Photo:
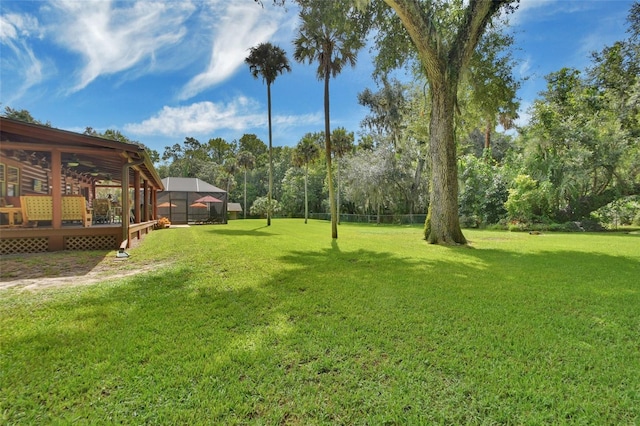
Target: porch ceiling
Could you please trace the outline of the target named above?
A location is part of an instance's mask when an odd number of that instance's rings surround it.
[[[61,151],[62,167],[97,181],[108,180],[115,182],[121,181],[123,166],[127,163],[141,163],[131,168],[139,171],[152,187],[162,190],[163,184],[153,165],[147,152],[141,146],[98,137],[90,136],[39,125],[17,121],[0,117],[0,145],[3,150],[17,150],[27,154],[42,163],[51,162],[51,151],[56,150]],[[73,161],[77,161],[77,165],[68,164]]]

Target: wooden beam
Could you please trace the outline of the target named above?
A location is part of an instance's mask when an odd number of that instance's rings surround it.
[[[143,221],[147,221],[150,220],[150,214],[148,206],[149,206],[150,202],[149,191],[149,187],[148,180],[145,179],[143,182],[143,210],[142,208]]]
[[[129,238],[129,216],[130,212],[129,193],[129,168],[125,166],[122,167],[121,184],[121,190],[122,218],[121,222],[122,224],[122,228],[121,241],[128,240]]]
[[[52,221],[52,227],[59,230],[62,226],[62,195],[61,191],[62,185],[62,174],[61,153],[57,150],[52,150],[51,171],[52,175],[51,192],[53,206]]]
[[[55,149],[65,153],[89,154],[102,153],[120,154],[120,152],[113,149],[114,148],[94,147],[88,147],[56,144],[54,145],[51,144],[47,145],[39,143],[27,142],[19,142],[7,140],[3,140],[1,143],[3,149],[23,150],[27,151],[46,152],[50,152],[53,145]]]
[[[134,168],[134,180],[133,184],[134,192],[134,211],[135,223],[141,223],[140,198],[140,172]]]

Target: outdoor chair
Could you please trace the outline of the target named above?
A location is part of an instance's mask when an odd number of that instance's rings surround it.
[[[111,223],[111,217],[112,219],[111,210],[111,204],[110,200],[106,199],[93,199],[93,213],[94,223]]]

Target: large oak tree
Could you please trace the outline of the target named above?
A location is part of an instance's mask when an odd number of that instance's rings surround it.
[[[507,6],[513,1],[507,0],[471,0],[467,2],[457,1],[450,2],[431,0],[383,0],[395,12],[413,45],[422,68],[429,83],[431,107],[430,127],[430,148],[429,153],[432,171],[432,179],[429,208],[425,226],[425,238],[429,243],[452,244],[465,244],[466,240],[460,228],[458,213],[458,185],[456,155],[456,146],[454,134],[454,119],[458,87],[464,72],[468,68],[474,52],[487,26],[503,6]]]

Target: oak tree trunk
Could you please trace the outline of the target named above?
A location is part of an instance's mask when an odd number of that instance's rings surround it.
[[[458,185],[456,155],[456,147],[454,135],[454,113],[456,94],[456,87],[450,87],[445,83],[438,85],[433,85],[431,89],[431,97],[432,109],[430,123],[430,145],[429,152],[431,164],[432,179],[429,208],[425,226],[425,238],[429,243],[446,244],[467,244],[460,227],[458,212]]]
[[[415,47],[431,88],[432,111],[430,125],[430,153],[432,180],[429,209],[425,226],[425,237],[429,243],[456,244],[465,244],[466,240],[460,228],[458,216],[458,191],[456,153],[454,134],[454,112],[456,101],[456,92],[461,73],[467,68],[473,52],[492,17],[497,14],[502,6],[511,4],[514,0],[469,0],[461,3],[461,18],[457,27],[452,28],[438,24],[437,13],[437,2],[421,2],[414,0],[384,0],[397,14]]]

